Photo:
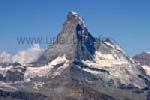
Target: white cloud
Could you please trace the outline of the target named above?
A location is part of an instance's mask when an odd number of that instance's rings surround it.
[[[34,44],[31,48],[24,50],[18,52],[17,54],[13,55],[10,54],[6,52],[5,51],[0,53],[0,63],[13,63],[17,62],[23,64],[30,63],[36,61],[39,57],[44,51],[44,49],[40,48],[39,44]]]
[[[12,62],[12,55],[4,51],[2,52],[0,52],[0,63],[5,63]]]

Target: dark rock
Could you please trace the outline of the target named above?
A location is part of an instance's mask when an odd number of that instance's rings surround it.
[[[6,73],[6,77],[5,75],[6,81],[14,81],[12,82],[17,81],[23,81],[24,79],[24,73],[16,71],[15,72],[11,71],[8,70]]]
[[[44,94],[36,93],[29,93],[21,91],[10,92],[6,91],[0,90],[0,99],[3,100],[9,100],[7,99],[12,100],[19,100],[17,99],[22,100],[22,99],[25,100],[44,100],[48,97],[43,95]]]

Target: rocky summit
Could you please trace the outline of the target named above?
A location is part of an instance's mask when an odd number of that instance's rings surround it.
[[[67,16],[67,19],[63,25],[63,27],[60,33],[58,34],[57,39],[54,43],[54,45],[48,49],[46,51],[43,56],[39,59],[40,64],[43,63],[43,64],[48,63],[57,57],[65,55],[68,60],[87,60],[92,60],[96,49],[94,44],[96,41],[94,37],[92,36],[91,35],[88,31],[84,21],[76,12],[69,12]]]
[[[19,99],[28,100],[145,100],[149,98],[148,96],[150,83],[150,78],[142,67],[132,59],[126,55],[122,48],[111,38],[102,39],[93,37],[88,30],[84,20],[78,13],[74,12],[69,12],[61,30],[52,46],[48,47],[40,57],[35,61],[29,64],[14,64],[0,69],[0,81],[1,79],[0,88],[0,99],[5,100],[21,100]]]

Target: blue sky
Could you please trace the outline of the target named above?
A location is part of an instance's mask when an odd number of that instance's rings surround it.
[[[89,31],[94,36],[111,37],[115,39],[125,50],[129,55],[133,55],[140,52],[145,51],[150,51],[150,44],[149,46],[150,40],[150,0],[0,0],[0,51],[5,51],[9,52],[14,53],[22,49],[28,48],[32,45],[23,44],[25,45],[19,45],[17,41],[17,37],[30,37],[34,36],[39,37],[48,37],[48,36],[52,37],[56,36],[59,31],[60,31],[62,27],[62,23],[65,21],[68,11],[75,11],[79,13],[85,20]],[[46,48],[48,44],[42,44],[42,47]]]

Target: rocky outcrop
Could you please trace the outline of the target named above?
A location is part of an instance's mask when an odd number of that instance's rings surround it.
[[[0,90],[0,100],[23,100],[21,99],[26,100],[45,100],[47,97],[39,93],[32,93],[20,91],[12,92]]]

